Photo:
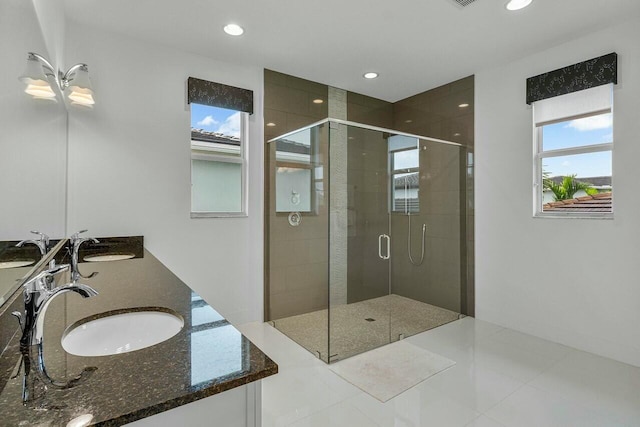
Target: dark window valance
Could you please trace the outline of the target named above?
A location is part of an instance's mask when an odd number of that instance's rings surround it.
[[[188,79],[188,103],[195,103],[245,112],[253,115],[253,91],[190,77]]]
[[[527,104],[537,101],[578,91],[611,83],[617,84],[617,53],[610,53],[610,54],[602,56],[549,72],[533,77],[527,79],[526,90],[526,100]]]

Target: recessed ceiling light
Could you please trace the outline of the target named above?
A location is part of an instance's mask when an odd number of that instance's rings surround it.
[[[469,107],[469,104],[467,103],[461,103],[463,104],[459,104],[459,108],[465,108]]]
[[[236,24],[229,24],[224,27],[225,34],[226,33],[233,36],[238,36],[243,34],[244,33],[244,29],[238,25]]]
[[[321,99],[317,98],[319,99],[315,99],[314,98],[313,103],[318,104],[322,104],[324,102],[323,99]]]
[[[274,127],[277,125],[275,124],[276,123],[270,122],[266,124],[266,126],[270,127]]]
[[[533,0],[511,0],[506,4],[506,8],[511,11],[514,11],[522,9],[528,6],[532,3]]]
[[[364,74],[363,77],[367,79],[374,79],[378,77],[378,73],[374,72],[368,72]]]

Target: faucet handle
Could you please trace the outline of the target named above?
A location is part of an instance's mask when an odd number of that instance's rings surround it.
[[[14,311],[10,314],[17,318],[21,331],[24,332],[24,321],[22,313],[18,311]]]
[[[77,241],[80,237],[80,234],[84,233],[88,231],[87,229],[83,229],[85,230],[81,230],[71,235],[70,240],[73,242]]]
[[[44,254],[48,253],[49,247],[50,238],[48,235],[38,231],[32,229],[31,233],[39,236],[38,242],[42,250],[44,250]]]
[[[53,278],[54,275],[59,273],[65,271],[69,270],[70,266],[69,264],[60,264],[52,268],[41,272],[29,280],[23,285],[27,293],[33,293],[47,290],[46,291],[50,290],[51,285],[48,281]]]
[[[87,232],[88,230],[84,229],[86,230],[82,230],[75,233],[70,237],[70,241],[75,251],[83,242],[87,241],[91,241],[94,243],[100,243],[98,239],[90,237],[82,238],[81,239],[80,234]]]
[[[70,266],[69,264],[59,264],[55,266],[54,267],[44,271],[45,275],[54,275],[60,272],[66,271],[69,270]]]
[[[38,231],[33,230],[29,232],[31,233],[40,236],[40,241],[43,241],[48,244],[50,239],[51,238],[47,235]]]

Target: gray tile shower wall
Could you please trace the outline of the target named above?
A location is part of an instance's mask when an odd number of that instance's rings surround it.
[[[395,260],[392,270],[392,281],[398,294],[474,316],[474,253],[473,204],[474,94],[474,76],[470,76],[413,96],[394,103],[394,128],[406,132],[459,143],[462,149],[428,143],[420,162],[421,190],[421,215],[412,218],[419,227],[423,222],[427,224],[427,241],[425,253],[425,263],[428,271],[422,276],[404,258]],[[392,231],[394,235],[394,248],[403,253],[407,251],[407,218],[392,217]],[[414,244],[419,234],[414,233]]]
[[[420,183],[419,212],[411,215],[411,252],[415,261],[421,255],[421,228],[426,224],[424,260],[420,266],[412,265],[409,260],[408,250],[409,217],[404,214],[391,213],[392,259],[391,289],[393,293],[460,313],[461,274],[461,261],[460,250],[461,240],[460,221],[461,215],[459,173],[459,147],[422,140],[420,154]]]
[[[420,93],[394,103],[394,123],[393,128],[405,132],[456,142],[468,147],[473,147],[474,143],[474,77],[470,76],[425,92]],[[467,107],[460,107],[466,103]]]
[[[313,212],[303,212],[301,224],[293,228],[288,221],[288,213],[276,213],[275,196],[276,146],[267,142],[272,138],[300,128],[328,117],[328,86],[265,69],[264,76],[265,106],[264,110],[265,136],[265,320],[272,320],[327,308],[328,258],[328,214],[326,205],[318,204]],[[323,167],[328,156],[328,133],[322,133],[312,160],[319,167]],[[322,100],[321,104],[313,100]]]

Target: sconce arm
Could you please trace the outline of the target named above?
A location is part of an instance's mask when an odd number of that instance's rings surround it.
[[[50,74],[55,76],[55,70],[53,66],[47,59],[40,55],[36,53],[32,52],[28,52],[28,59],[35,59],[39,61],[43,66],[45,68],[50,72]]]
[[[69,84],[72,79],[73,74],[78,70],[88,71],[88,65],[83,63],[78,63],[69,68],[70,69],[63,74],[60,72],[61,78],[60,76],[60,80],[62,83],[62,87],[65,89],[69,87]]]

